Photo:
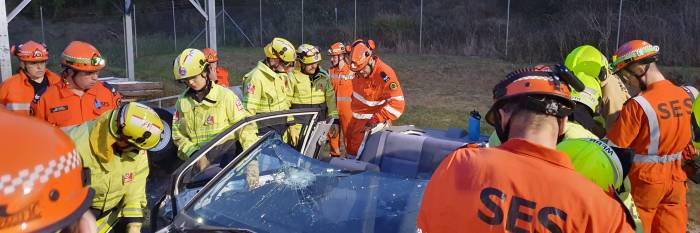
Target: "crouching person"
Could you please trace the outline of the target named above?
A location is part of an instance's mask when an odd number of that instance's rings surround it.
[[[151,108],[138,103],[128,103],[91,121],[82,124],[69,130],[68,134],[76,145],[76,149],[82,161],[83,167],[89,168],[92,187],[95,191],[90,208],[97,218],[97,232],[109,232],[117,225],[126,227],[126,232],[133,233],[140,232],[144,217],[144,210],[146,206],[146,181],[149,171],[146,149],[155,151],[163,148],[170,139],[170,131],[166,128],[165,124]]]

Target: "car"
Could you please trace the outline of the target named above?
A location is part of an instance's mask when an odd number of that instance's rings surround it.
[[[321,109],[296,109],[288,111],[260,114],[244,119],[223,132],[183,163],[168,177],[165,192],[154,204],[150,218],[151,229],[155,229],[159,232],[200,232],[204,231],[249,232],[416,232],[416,219],[423,193],[431,175],[448,154],[458,148],[469,145],[479,147],[486,146],[488,137],[482,135],[478,141],[468,141],[464,129],[422,129],[411,126],[389,126],[373,131],[366,139],[357,158],[340,158],[327,156],[326,145],[326,136],[331,122],[317,122]],[[288,144],[284,131],[269,130],[252,146],[243,151],[233,135],[245,127],[255,126],[262,129],[272,124],[302,124],[302,133],[296,146]]]

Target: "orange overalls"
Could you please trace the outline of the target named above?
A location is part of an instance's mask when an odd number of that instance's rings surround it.
[[[653,83],[636,97],[626,102],[617,120],[613,125],[607,136],[614,146],[623,148],[630,147],[636,152],[629,175],[632,186],[631,192],[646,232],[685,232],[688,219],[686,201],[687,188],[685,183],[687,178],[681,167],[682,152],[691,140],[691,129],[690,122],[693,102],[687,93],[669,81],[665,80]]]
[[[352,81],[352,86],[353,90],[351,103],[352,117],[348,130],[348,134],[349,142],[346,149],[349,154],[356,156],[364,138],[364,128],[370,120],[374,119],[380,122],[385,122],[390,123],[400,117],[404,110],[405,105],[403,93],[397,77],[393,69],[375,56],[375,63],[372,72],[369,77],[365,78],[356,73]]]
[[[12,76],[0,85],[0,105],[4,105],[6,109],[22,115],[30,116],[31,103],[36,100],[49,88],[61,82],[62,78],[55,73],[47,69],[44,78],[42,82],[46,82],[46,86],[42,89],[39,89],[37,94],[35,90],[24,70],[20,69],[18,73]]]
[[[458,149],[447,157],[436,170],[426,187],[417,220],[418,232],[428,233],[445,232],[596,232],[602,233],[633,232],[632,226],[626,221],[626,212],[621,203],[604,192],[598,187],[575,171],[568,156],[555,150],[538,145],[519,138],[512,138],[497,148],[466,148]]]
[[[355,74],[349,69],[349,65],[345,64],[342,68],[332,67],[329,71],[331,79],[331,82],[336,94],[336,107],[338,112],[340,124],[340,130],[339,135],[344,134],[347,132],[352,116],[351,102],[353,89],[352,88],[352,81]],[[339,137],[332,137],[330,141],[331,148],[338,148],[338,150],[330,150],[333,151],[339,151],[340,146]],[[343,136],[345,146],[349,145],[348,136],[344,135]]]
[[[52,87],[47,90],[37,103],[32,105],[33,110],[36,117],[44,120],[55,126],[65,130],[78,125],[82,123],[96,118],[105,112],[116,108],[120,101],[121,95],[113,88],[104,83],[100,82],[84,93],[82,97],[77,95],[71,91],[67,84],[63,83]]]
[[[217,77],[216,84],[219,84],[220,86],[227,87],[227,89],[230,85],[228,77],[229,77],[229,73],[227,69],[220,66],[218,66],[216,67],[216,71]]]

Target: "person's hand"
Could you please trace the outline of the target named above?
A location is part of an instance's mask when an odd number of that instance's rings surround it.
[[[338,124],[332,124],[330,128],[328,133],[330,137],[337,137],[339,132],[339,128]]]
[[[142,223],[140,222],[130,222],[132,223],[128,223],[126,229],[127,227],[127,233],[141,233]]]
[[[377,117],[372,117],[365,125],[363,129],[363,133],[364,132],[370,131],[380,123],[379,119],[375,118]]]

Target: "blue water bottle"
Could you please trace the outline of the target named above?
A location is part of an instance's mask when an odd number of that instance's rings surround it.
[[[471,141],[478,141],[480,138],[480,122],[481,116],[478,111],[474,110],[470,112],[468,120],[468,139]]]

